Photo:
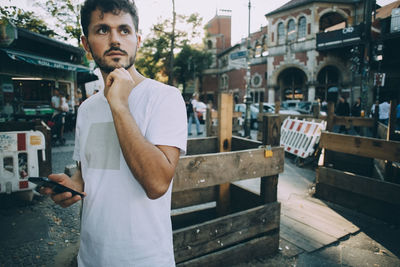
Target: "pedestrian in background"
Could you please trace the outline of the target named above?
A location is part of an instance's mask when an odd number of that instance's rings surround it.
[[[85,194],[82,211],[79,254],[77,258],[79,267],[92,266],[165,266],[170,267],[175,266],[172,235],[171,204],[172,180],[180,155],[185,153],[187,138],[187,121],[183,97],[178,89],[144,77],[135,68],[136,53],[141,41],[138,28],[138,15],[135,3],[131,0],[86,0],[81,8],[82,43],[86,51],[91,53],[103,76],[105,89],[84,101],[79,108],[76,130],[74,158],[78,163],[76,173],[70,178],[64,174],[52,174],[48,178]],[[53,201],[63,207],[67,207],[81,200],[79,195],[72,196],[70,192],[55,194],[49,187],[40,191],[51,195]]]
[[[197,114],[198,95],[199,94],[195,93],[192,95],[192,99],[190,100],[193,110],[193,112],[189,118],[188,116],[188,135],[192,135],[191,130],[193,121],[195,122],[196,126],[197,135],[201,135],[202,133],[200,127],[200,123]]]
[[[384,124],[387,125],[389,120],[390,108],[390,104],[385,100],[380,104],[379,105],[379,121]]]
[[[342,96],[339,96],[339,101],[337,105],[335,110],[335,114],[338,116],[349,116],[350,114],[350,108],[349,104],[344,96],[340,95]],[[343,125],[341,125],[339,129],[339,133],[344,132],[347,134],[348,132],[345,126]]]

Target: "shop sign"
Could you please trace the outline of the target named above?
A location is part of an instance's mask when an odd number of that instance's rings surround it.
[[[1,18],[0,21],[0,47],[6,47],[10,45],[16,38],[17,40],[17,31],[16,27],[12,25],[9,21],[4,18]]]
[[[2,89],[3,93],[13,93],[14,91],[13,84],[7,83],[3,83],[2,85]]]

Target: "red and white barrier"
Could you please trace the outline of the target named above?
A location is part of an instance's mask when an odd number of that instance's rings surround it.
[[[20,131],[16,132],[0,132],[0,193],[9,193],[19,191],[31,190],[35,188],[36,185],[28,182],[28,178],[31,177],[39,176],[39,170],[38,151],[42,150],[42,159],[45,160],[45,138],[42,132],[38,131]]]
[[[326,121],[317,122],[313,120],[314,121],[308,121],[295,119],[288,117],[284,121],[281,128],[281,134],[280,145],[283,146],[285,151],[292,154],[302,158],[306,158],[310,156],[314,153],[315,144],[319,143],[321,133],[326,127]]]

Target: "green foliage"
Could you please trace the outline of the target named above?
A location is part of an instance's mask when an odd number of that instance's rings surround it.
[[[190,45],[192,40],[201,35],[201,31],[202,18],[196,13],[187,16],[183,15],[176,15],[176,19],[177,21],[175,31],[172,30],[173,24],[172,19],[166,19],[153,25],[150,35],[144,41],[138,54],[138,58],[135,65],[140,72],[148,77],[160,80],[165,80],[169,72],[169,58],[171,50],[171,40],[174,36],[174,47],[177,52],[184,47]]]
[[[4,7],[0,6],[0,13],[2,17],[7,19],[13,24],[18,27],[26,29],[49,37],[54,37],[58,35],[52,30],[48,28],[46,23],[41,19],[37,17],[34,13],[29,11],[25,11],[15,6],[8,6]]]
[[[36,2],[36,5],[44,10],[51,16],[56,19],[56,23],[54,26],[62,32],[62,38],[66,41],[70,39],[75,39],[80,46],[80,38],[82,34],[80,24],[80,7],[83,0],[41,0]]]
[[[175,76],[178,82],[182,84],[185,92],[187,80],[193,80],[197,77],[201,78],[203,71],[209,67],[212,61],[212,55],[208,52],[196,49],[188,45],[185,45],[177,56],[176,55],[174,70]]]

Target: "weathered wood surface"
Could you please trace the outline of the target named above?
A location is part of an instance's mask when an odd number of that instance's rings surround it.
[[[272,230],[279,228],[280,214],[280,203],[275,202],[266,205],[239,212],[216,219],[208,221],[204,223],[177,230],[174,231],[174,241],[175,259],[177,263],[203,255],[216,250],[234,245],[253,237],[262,235]]]
[[[173,187],[173,192],[196,188],[206,187],[223,183],[258,177],[276,175],[283,172],[284,160],[284,150],[280,147],[272,147],[273,156],[268,158],[264,157],[264,148],[246,150],[233,152],[226,152],[215,154],[208,154],[188,156],[181,157],[176,170]]]
[[[324,131],[321,135],[319,146],[328,150],[346,153],[361,156],[380,159],[388,160],[396,162],[400,162],[400,142],[394,141],[387,141],[379,139],[356,136],[352,136],[343,134],[331,133]]]
[[[245,261],[259,257],[263,257],[274,254],[278,252],[279,240],[279,231],[274,231],[269,234],[265,236],[255,238],[250,240],[246,242],[240,243],[232,247],[202,256],[198,258],[177,264],[178,267],[182,266],[199,267],[205,267],[203,266],[211,267],[232,266]]]
[[[233,103],[233,94],[221,93],[219,96],[218,107],[219,105],[218,120],[218,134],[219,152],[226,152],[231,151],[232,141],[232,117],[233,109],[232,111]],[[219,185],[219,189],[217,203],[217,211],[220,216],[228,214],[230,207],[230,183],[226,182]]]
[[[210,187],[198,188],[194,188],[194,189],[176,192],[173,192],[171,202],[171,207],[172,209],[176,209],[205,203],[214,201],[216,200],[217,192],[217,188],[216,186],[212,186]]]
[[[360,176],[349,173],[344,172],[329,168],[321,167],[317,169],[317,183],[322,183],[354,193],[379,200],[398,205],[400,205],[400,185],[374,179],[363,176]]]
[[[317,200],[312,201],[308,198],[292,195],[290,199],[282,204],[280,233],[281,239],[285,240],[299,248],[308,252],[314,251],[332,243],[350,234],[357,232],[359,228],[340,215],[322,202]],[[302,251],[298,249],[299,253]]]
[[[218,151],[218,139],[215,135],[215,137],[211,137],[193,138],[188,139],[187,144],[187,155],[204,154],[213,153],[217,153]]]

